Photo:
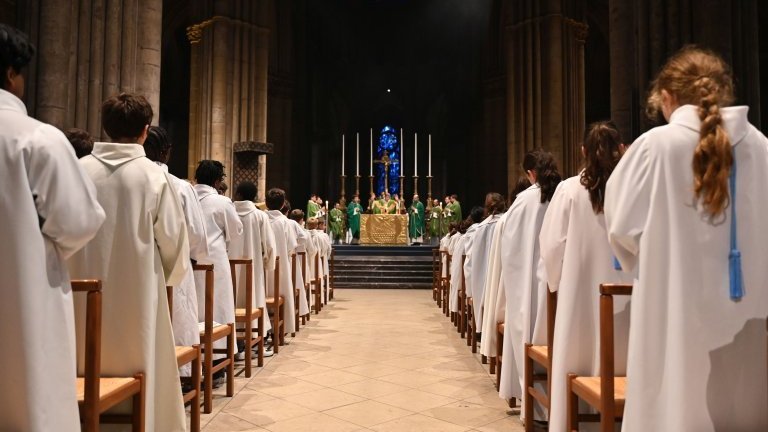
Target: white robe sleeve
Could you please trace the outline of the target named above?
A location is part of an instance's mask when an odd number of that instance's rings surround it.
[[[175,192],[171,184],[171,180],[166,173],[166,181],[162,188],[153,227],[157,246],[163,267],[166,285],[174,286],[180,283],[184,277],[190,264],[189,257],[189,249],[186,224],[182,208]]]
[[[652,185],[650,166],[649,145],[644,135],[637,139],[621,160],[607,182],[604,209],[607,231],[610,245],[625,272],[629,272],[635,269],[638,259],[640,239],[644,231],[650,210],[650,196]]]
[[[189,238],[190,257],[196,261],[205,259],[209,255],[206,229],[205,228],[204,217],[201,205],[192,186],[182,180],[186,185],[179,184],[179,188],[184,188],[179,191],[182,198],[182,203],[187,223],[187,230]]]
[[[95,187],[80,166],[63,134],[52,126],[43,125],[35,131],[36,137],[28,139],[32,142],[50,143],[54,141],[60,141],[54,145],[37,146],[34,151],[24,155],[27,161],[29,185],[38,215],[42,233],[53,242],[64,259],[68,258],[82,247],[95,236],[105,219],[105,212],[97,201]]]
[[[572,205],[572,199],[566,187],[562,187],[567,183],[561,182],[558,186],[549,205],[544,217],[539,239],[540,255],[545,267],[545,275],[550,291],[554,292],[558,290],[561,278],[566,245],[566,240]]]
[[[273,230],[272,231],[271,225],[267,217],[260,218],[260,227],[262,247],[262,258],[264,263],[264,267],[269,270],[273,270],[275,268],[276,256],[276,242]]]

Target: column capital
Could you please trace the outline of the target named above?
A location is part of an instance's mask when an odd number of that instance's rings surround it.
[[[265,35],[269,35],[269,29],[244,21],[217,15],[199,23],[187,27],[187,37],[191,45],[193,44],[199,43],[202,39],[204,29],[218,22],[222,22],[232,24],[249,29],[254,30],[260,34]]]

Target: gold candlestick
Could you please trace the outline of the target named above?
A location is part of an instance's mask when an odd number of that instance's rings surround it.
[[[405,199],[404,188],[404,179],[405,177],[401,175],[399,178],[400,182],[399,183],[399,189],[400,197],[401,199]]]
[[[413,177],[414,183],[414,187],[413,194],[416,195],[418,194],[418,176],[414,175]]]
[[[340,177],[341,189],[341,194],[340,192],[341,199],[345,199],[345,189],[346,177],[345,175],[341,175]]]
[[[360,193],[360,189],[359,185],[360,181],[360,177],[361,176],[357,175],[355,177],[355,195],[359,197]]]
[[[427,209],[431,210],[432,206],[432,176],[427,176],[428,187],[427,198],[428,206],[427,204]]]
[[[369,176],[370,189],[370,193],[373,194],[374,192],[374,178],[373,176]]]

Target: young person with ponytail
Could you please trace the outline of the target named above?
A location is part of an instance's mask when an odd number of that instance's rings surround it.
[[[620,134],[615,125],[609,121],[593,123],[586,130],[581,150],[585,160],[584,169],[577,175],[561,182],[557,188],[545,215],[539,239],[541,257],[549,289],[558,293],[557,314],[554,332],[549,421],[550,431],[562,431],[567,429],[567,373],[574,373],[584,376],[598,376],[600,372],[599,363],[599,292],[597,288],[601,283],[632,283],[632,276],[615,269],[613,256],[605,229],[605,218],[603,212],[606,183],[625,151]],[[614,304],[615,318],[615,365],[617,374],[624,375],[626,366],[626,346],[629,323],[629,299],[617,297]]]
[[[713,52],[687,47],[670,58],[653,83],[648,102],[649,113],[661,112],[669,124],[645,132],[631,147],[609,178],[605,198],[605,216],[609,242],[623,269],[637,276],[632,296],[627,372],[628,385],[623,426],[625,432],[656,430],[663,431],[768,430],[768,390],[766,332],[768,309],[768,230],[763,226],[768,209],[768,139],[747,121],[748,106],[729,107],[734,100],[733,83],[728,65]]]
[[[482,329],[484,348],[488,350],[486,335],[495,334],[498,321],[505,321],[504,346],[499,395],[502,399],[521,398],[523,379],[523,358],[524,344],[530,342],[545,343],[546,328],[536,329],[533,324],[546,308],[542,291],[542,275],[539,271],[539,235],[545,213],[561,177],[552,154],[541,149],[528,152],[524,157],[522,167],[532,185],[518,195],[515,201],[498,224],[495,241],[498,254],[487,277],[486,289],[496,293],[496,299],[491,300],[486,295],[487,312],[504,306],[505,318],[485,316]]]

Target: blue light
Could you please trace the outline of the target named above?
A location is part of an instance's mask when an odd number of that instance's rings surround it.
[[[375,171],[375,175],[377,182],[375,189],[378,196],[384,191],[384,176],[387,175],[389,194],[399,193],[400,154],[399,141],[396,131],[392,126],[386,125],[381,130],[376,151],[376,159],[380,160],[386,150],[391,162],[388,173],[385,173],[384,164],[376,164]]]

